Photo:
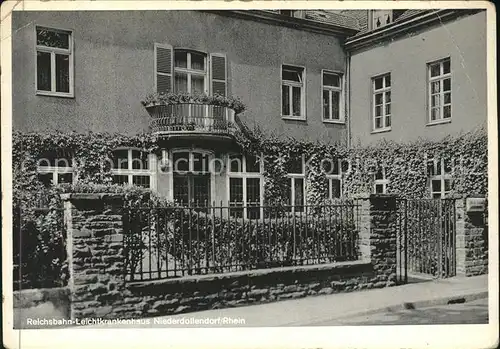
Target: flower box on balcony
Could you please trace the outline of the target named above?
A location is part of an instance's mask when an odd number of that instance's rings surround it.
[[[245,110],[245,106],[239,98],[225,96],[216,94],[211,96],[202,94],[203,95],[180,93],[153,93],[149,95],[141,102],[146,109],[147,110],[152,107],[160,106],[186,104],[207,105],[229,108],[233,110],[235,114],[239,114]]]

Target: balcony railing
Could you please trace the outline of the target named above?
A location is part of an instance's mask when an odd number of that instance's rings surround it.
[[[147,106],[146,109],[151,117],[150,128],[152,133],[161,133],[165,134],[180,133],[200,133],[223,134],[232,134],[236,128],[234,121],[234,111],[228,107],[195,103],[183,103],[181,104],[167,104]]]

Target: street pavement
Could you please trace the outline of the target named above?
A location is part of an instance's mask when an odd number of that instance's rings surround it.
[[[305,324],[312,326],[333,326],[344,325],[353,326],[360,325],[364,326],[381,325],[411,325],[466,324],[488,324],[488,298],[483,298],[474,301],[456,304],[438,305],[413,309],[406,309],[383,311],[378,313],[359,316],[355,316],[332,320],[323,321],[315,323]]]
[[[479,310],[473,306],[469,307],[472,301],[488,298],[488,274],[474,277],[457,277],[378,289],[311,297],[263,304],[211,310],[151,318],[146,323],[140,324],[101,324],[84,327],[91,328],[139,328],[192,327],[262,327],[342,324],[337,319],[349,319],[360,324],[364,321],[371,321],[375,323],[377,319],[385,317],[398,324],[402,324],[410,318],[424,318],[416,321],[427,321],[426,317],[441,321],[447,321],[459,312],[471,313]],[[430,309],[420,312],[421,308],[445,305],[450,301],[462,301],[470,304],[450,307],[446,310],[449,316],[445,318],[438,316],[439,308],[434,310]],[[457,318],[458,323],[465,323],[469,321],[484,320],[484,316],[478,319],[472,316],[466,315]],[[193,319],[209,320],[210,324],[193,323]],[[416,312],[403,311],[404,307],[417,309]],[[363,320],[362,314],[367,315],[371,314],[375,317]],[[487,312],[487,306],[479,304],[478,307]],[[389,313],[391,317],[385,316]]]

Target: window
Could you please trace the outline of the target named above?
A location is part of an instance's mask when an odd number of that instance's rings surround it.
[[[244,156],[240,155],[229,155],[228,160],[229,184],[229,196],[230,216],[240,218],[245,217],[249,219],[259,219],[261,215],[263,181],[262,174],[262,162],[260,156],[253,156],[248,154]]]
[[[305,119],[304,99],[305,97],[304,72],[304,68],[282,65],[282,117],[288,118]]]
[[[226,55],[219,53],[214,53],[208,54],[194,50],[180,49],[174,49],[171,45],[155,43],[154,47],[155,51],[155,84],[157,92],[162,93],[175,91],[192,94],[215,94],[226,95],[227,83],[227,79]]]
[[[47,186],[62,184],[72,184],[74,180],[73,171],[73,157],[70,151],[63,149],[59,149],[55,151],[46,153],[39,159],[37,164],[38,178],[46,187]]]
[[[343,168],[342,163],[339,159],[323,159],[321,163],[323,173],[325,174],[328,182],[328,199],[332,200],[338,198],[342,198],[342,173],[345,169]]]
[[[393,20],[393,15],[392,10],[371,10],[371,29],[373,30],[384,26],[390,24]]]
[[[226,55],[221,53],[212,53],[208,54],[194,50],[180,49],[174,49],[171,45],[155,43],[154,47],[155,51],[155,83],[156,91],[160,93],[165,93],[175,91],[180,93],[197,94],[227,95],[227,64]],[[179,123],[193,123],[205,127],[207,122],[203,117],[212,116],[215,118],[226,118],[230,117],[225,108],[219,107],[210,107],[205,105],[187,104],[181,104],[171,108],[172,115],[179,117]]]
[[[288,163],[287,174],[288,179],[287,184],[288,188],[286,200],[286,203],[291,206],[290,209],[293,212],[303,212],[305,203],[305,167],[304,158],[294,159]]]
[[[451,190],[452,182],[452,176],[451,159],[429,159],[427,165],[427,171],[429,176],[431,197],[434,198],[443,198],[447,196]]]
[[[322,75],[322,79],[323,117],[323,121],[338,121],[343,122],[344,118],[342,110],[342,75],[338,73],[328,72],[323,71]]]
[[[440,61],[428,64],[429,94],[429,123],[433,123],[442,121],[451,120],[452,113],[451,108],[451,62],[449,58]]]
[[[174,200],[182,204],[193,204],[197,206],[208,206],[210,202],[211,178],[209,169],[210,163],[210,156],[208,153],[193,151],[176,151],[172,153],[173,187]]]
[[[177,93],[186,93],[195,95],[208,94],[207,77],[207,64],[206,55],[198,52],[182,50],[174,50],[174,88]],[[200,123],[195,119],[198,117],[206,117],[208,110],[208,106],[199,104],[181,104],[177,106],[179,115],[193,117],[193,119],[186,122]]]
[[[373,107],[372,111],[373,119],[373,131],[386,130],[390,130],[391,126],[391,74],[386,74],[378,77],[372,78],[372,91],[373,99],[372,103]]]
[[[207,72],[206,55],[198,52],[182,50],[175,50],[174,55],[175,79],[175,92],[197,94],[204,94],[208,92],[207,89],[206,76]]]
[[[68,31],[59,30],[40,27],[36,27],[36,90],[37,94],[69,97],[73,97],[73,53],[72,34]]]
[[[113,184],[140,186],[146,188],[151,188],[152,172],[151,168],[153,168],[152,164],[153,155],[140,150],[132,149],[120,149],[113,152],[111,172],[113,176]]]
[[[373,175],[374,179],[373,193],[380,194],[386,194],[387,192],[387,186],[389,182],[386,176],[386,168],[383,166],[378,168],[376,173]]]
[[[301,10],[279,10],[279,13],[282,15],[290,17],[295,17],[299,18],[303,17],[303,11]]]

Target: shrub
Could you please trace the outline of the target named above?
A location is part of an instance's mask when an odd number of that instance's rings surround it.
[[[182,270],[188,274],[198,274],[305,264],[317,264],[345,260],[356,260],[358,255],[357,246],[358,234],[353,215],[345,215],[342,219],[333,217],[323,212],[312,213],[307,219],[303,216],[292,216],[284,214],[272,219],[268,216],[262,220],[245,220],[223,217],[172,205],[167,206],[143,209],[130,209],[127,218],[125,244],[128,261],[127,270],[130,275],[140,272],[157,271],[159,263],[162,270],[173,269],[172,263],[175,259],[175,269]],[[151,259],[153,265],[147,265]]]

